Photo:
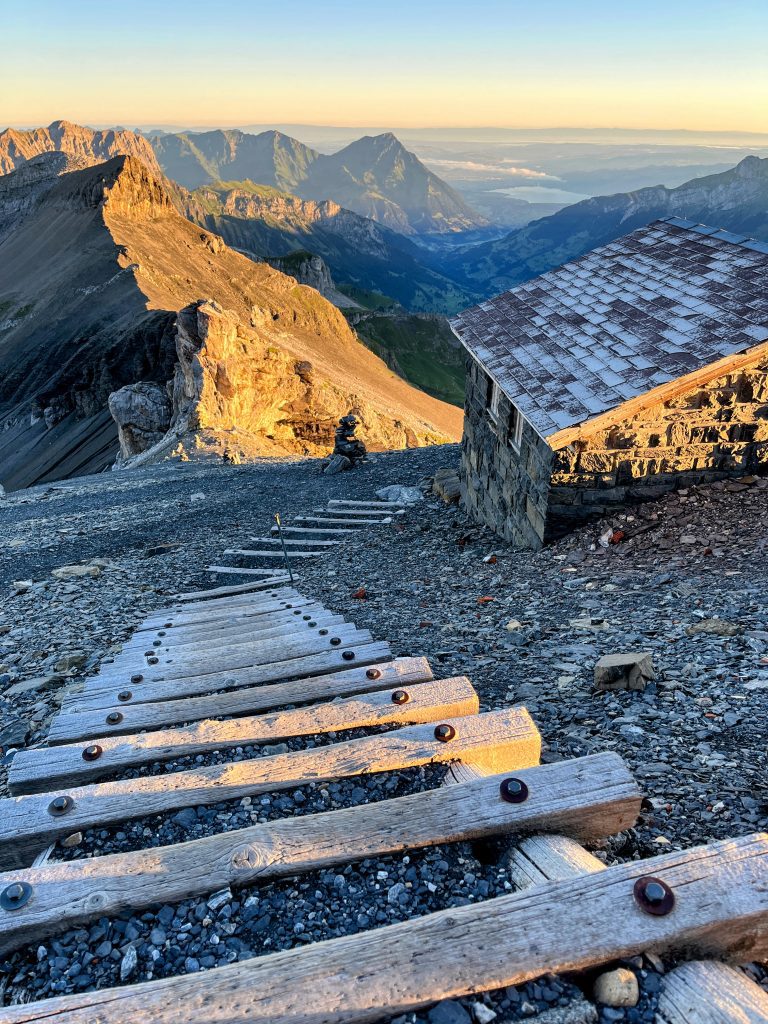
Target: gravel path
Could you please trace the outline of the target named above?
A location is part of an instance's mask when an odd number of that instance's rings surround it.
[[[391,526],[375,529],[299,568],[301,590],[392,644],[395,655],[427,655],[439,675],[468,674],[486,710],[524,702],[543,731],[546,761],[614,748],[626,759],[651,801],[637,826],[594,851],[607,864],[767,828],[768,776],[765,754],[768,714],[768,603],[765,513],[767,491],[759,480],[748,487],[695,489],[586,528],[538,555],[510,551],[454,508],[428,497]],[[336,497],[370,499],[378,487],[393,483],[413,485],[458,459],[455,446],[379,455],[351,474],[322,479],[314,462],[264,463],[240,467],[184,465],[87,478],[10,495],[0,506],[0,746],[8,763],[16,747],[42,740],[68,676],[91,669],[117,648],[149,610],[166,605],[169,593],[212,585],[204,566],[221,560],[224,547],[251,547],[250,537],[266,535],[273,512],[304,514]],[[313,874],[210,899],[102,921],[13,955],[2,967],[7,1002],[196,970],[497,895],[510,885],[486,852],[462,844]],[[439,784],[442,770],[432,768],[352,780],[167,815],[93,833],[53,856],[68,859],[173,842],[280,816],[360,803]],[[638,958],[628,964],[640,983],[641,1001],[626,1010],[591,1003],[591,976],[547,979],[484,996],[442,1003],[425,1013],[397,1018],[399,1023],[460,1024],[537,1018],[541,1024],[652,1020],[664,964]],[[658,678],[643,692],[594,693],[593,663],[603,654],[638,649],[652,652]],[[51,570],[87,562],[92,575],[56,580]],[[164,554],[150,554],[159,544],[179,544]],[[181,762],[147,768],[162,772],[183,766]],[[258,748],[225,756],[259,756]]]

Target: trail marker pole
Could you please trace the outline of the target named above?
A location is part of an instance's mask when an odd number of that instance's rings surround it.
[[[286,567],[289,577],[291,585],[293,586],[294,580],[287,549],[283,535],[280,514],[276,512],[274,515],[274,520],[278,530],[278,534],[280,539],[284,557]]]

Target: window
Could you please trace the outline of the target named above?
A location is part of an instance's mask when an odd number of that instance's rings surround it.
[[[488,410],[490,419],[496,424],[498,424],[499,417],[500,389],[496,383],[490,378],[488,384],[487,400]]]
[[[522,416],[518,409],[512,404],[510,410],[507,433],[508,442],[514,449],[519,451],[521,442],[524,421]]]

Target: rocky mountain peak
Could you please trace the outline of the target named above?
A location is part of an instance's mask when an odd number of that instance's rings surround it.
[[[0,174],[6,174],[15,169],[27,160],[46,152],[60,151],[93,165],[121,154],[131,155],[141,160],[160,178],[162,173],[150,143],[142,135],[123,129],[113,129],[98,131],[63,120],[55,120],[47,127],[23,131],[8,129],[0,133]]]

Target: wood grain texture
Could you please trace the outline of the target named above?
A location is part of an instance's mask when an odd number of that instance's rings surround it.
[[[201,720],[206,718],[246,714],[294,704],[305,704],[396,687],[429,680],[433,677],[428,661],[423,658],[405,658],[339,671],[333,671],[325,675],[294,678],[281,682],[185,699],[152,703],[134,703],[72,714],[60,713],[51,724],[47,741],[52,744],[105,735],[112,736]],[[109,711],[118,711],[123,717],[119,723],[111,724],[105,720]],[[370,678],[368,671],[378,674]]]
[[[434,725],[409,726],[392,732],[294,752],[162,775],[77,787],[55,792],[15,797],[0,801],[0,868],[23,866],[42,848],[54,840],[74,832],[186,807],[219,802],[326,780],[442,762],[466,757],[522,767],[538,763],[541,741],[537,730],[525,708],[444,720],[455,728],[455,736],[449,743],[436,740]],[[52,816],[48,809],[51,799],[66,794],[73,804],[64,816]]]
[[[73,862],[49,864],[38,870],[29,869],[0,875],[0,889],[16,881],[26,881],[34,887],[34,899],[21,911],[0,916],[0,957],[19,944],[30,942],[91,919],[130,909],[135,912],[151,904],[175,902],[233,885],[242,885],[435,844],[555,827],[586,840],[594,840],[629,827],[637,817],[641,796],[631,774],[618,755],[609,753],[514,772],[528,784],[530,794],[527,802],[515,806],[500,799],[499,784],[506,774],[471,780],[460,787],[443,788],[341,810],[275,821],[176,845]]]
[[[179,603],[153,613],[144,620],[139,629],[155,628],[166,621],[170,621],[175,625],[224,618],[231,615],[255,614],[278,611],[290,605],[296,607],[303,603],[314,603],[292,588],[280,587],[256,595],[240,594],[219,598],[214,601],[206,601]]]
[[[100,672],[83,680],[81,690],[84,695],[110,688],[128,678],[133,672],[143,673],[145,681],[152,683],[224,672],[283,662],[306,655],[371,642],[372,638],[369,631],[356,629],[354,625],[341,623],[321,635],[325,627],[318,630],[306,630],[278,638],[254,639],[247,637],[229,643],[223,648],[212,649],[209,655],[194,648],[189,652],[183,647],[177,655],[173,651],[159,659],[158,665],[151,665],[143,654],[137,654],[120,662],[105,666]]]
[[[742,971],[726,964],[710,960],[685,963],[665,976],[656,1015],[656,1024],[768,1024],[768,994]]]
[[[319,604],[312,604],[296,609],[250,618],[246,624],[226,624],[193,625],[142,632],[124,643],[121,652],[132,651],[146,652],[154,645],[160,647],[174,647],[203,639],[209,642],[220,639],[227,642],[241,638],[244,634],[256,638],[261,638],[268,632],[281,628],[284,633],[287,628],[304,628],[304,622],[311,621],[326,624],[344,622],[343,617],[327,611]]]
[[[308,546],[320,549],[326,549],[336,547],[342,543],[338,540],[331,540],[313,539],[307,538],[303,540],[297,539],[285,539],[281,542],[279,537],[252,536],[249,539],[261,545],[280,545],[284,542],[289,548],[292,546]]]
[[[350,534],[356,532],[354,529],[342,528],[318,528],[291,526],[285,526],[281,529],[284,535],[298,534],[302,535],[307,534],[335,535],[344,534]],[[278,535],[278,531],[276,527],[270,531],[272,535]]]
[[[342,657],[342,651],[352,650],[355,665],[368,665],[392,658],[388,643],[372,642],[347,646],[330,651],[312,654],[277,663],[266,664],[232,671],[217,672],[206,675],[155,683],[144,681],[139,684],[131,684],[127,679],[115,688],[89,692],[85,695],[73,683],[63,698],[63,713],[70,714],[101,708],[123,708],[133,704],[152,703],[164,700],[175,701],[208,693],[339,671],[349,667],[351,663]],[[125,686],[129,686],[130,700],[120,701],[117,694],[123,692]]]
[[[255,576],[271,575],[271,570],[255,568],[250,568],[215,564],[207,566],[207,571],[214,574],[236,575]]]
[[[601,872],[561,882],[548,882],[521,893],[430,914],[416,920],[314,944],[194,975],[57,998],[0,1010],[0,1024],[62,1021],[68,1024],[141,1024],[337,1024],[361,1024],[400,1014],[449,998],[521,983],[546,973],[578,970],[653,949],[658,952],[681,947],[722,956],[768,956],[768,836],[754,835],[641,861],[615,865]],[[632,897],[636,878],[648,874],[662,877],[678,895],[674,912],[656,918],[641,911]]]
[[[392,521],[389,517],[383,520],[375,519],[346,518],[341,519],[308,515],[297,516],[294,522],[304,524],[312,524],[338,526],[342,526],[356,530],[365,526],[386,525]]]
[[[287,574],[277,573],[268,580],[256,581],[242,584],[211,588],[205,590],[181,593],[175,596],[177,601],[186,602],[192,602],[204,599],[213,599],[221,597],[247,593],[259,590],[267,589],[270,585],[274,586],[290,582]]]
[[[227,555],[250,557],[268,558],[276,558],[284,560],[285,556],[282,550],[278,551],[273,550],[237,549],[225,549],[223,553]],[[318,551],[291,550],[289,553],[289,558],[313,558],[321,556],[324,552]]]
[[[370,501],[343,499],[329,499],[328,506],[348,507],[361,507],[374,508],[397,509],[404,511],[403,504],[399,502],[383,501],[370,500]]]
[[[406,704],[393,704],[391,689],[297,709],[222,721],[209,719],[185,728],[127,735],[118,737],[100,736],[94,741],[101,749],[100,756],[91,762],[83,757],[90,744],[79,743],[18,751],[11,765],[8,784],[11,795],[48,791],[52,788],[81,784],[132,767],[222,749],[229,749],[252,744],[274,743],[287,738],[391,724],[412,724],[477,714],[480,701],[466,676],[414,685],[408,688],[409,700]]]

